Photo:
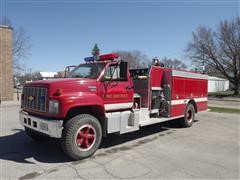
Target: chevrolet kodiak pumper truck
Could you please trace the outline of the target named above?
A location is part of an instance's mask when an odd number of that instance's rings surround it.
[[[97,60],[92,57],[85,58],[86,63],[81,64],[71,71],[67,78],[32,82],[24,86],[22,96],[20,116],[20,122],[25,128],[26,133],[32,138],[36,140],[43,140],[50,137],[60,138],[63,150],[69,156],[74,159],[81,159],[91,156],[99,147],[103,136],[113,133],[122,134],[139,130],[141,127],[169,120],[178,119],[184,127],[189,127],[193,124],[195,113],[206,110],[207,108],[207,75],[161,67],[158,62],[146,69],[138,69],[128,70],[128,63],[120,60],[118,54],[113,53],[99,56]]]

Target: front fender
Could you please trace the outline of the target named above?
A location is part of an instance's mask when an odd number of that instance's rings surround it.
[[[104,111],[105,112],[104,104],[102,98],[101,98],[97,95],[93,93],[85,92],[80,92],[82,93],[70,94],[66,94],[62,96],[61,97],[61,106],[60,113],[62,117],[66,117],[67,114],[69,110],[75,107],[86,106],[97,106],[101,107]]]

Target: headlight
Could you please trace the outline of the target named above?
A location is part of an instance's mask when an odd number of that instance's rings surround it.
[[[59,104],[58,100],[49,100],[49,113],[54,114],[58,114],[59,112]]]

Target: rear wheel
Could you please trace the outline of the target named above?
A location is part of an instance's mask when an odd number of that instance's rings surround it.
[[[185,110],[184,118],[182,119],[181,120],[181,125],[184,127],[191,127],[194,121],[195,115],[195,110],[193,105],[192,104],[188,104]]]
[[[74,159],[82,159],[91,156],[97,150],[100,145],[102,137],[102,130],[101,125],[97,118],[91,115],[87,114],[82,114],[74,117],[68,121],[65,125],[61,141],[62,147],[65,153],[69,156]]]
[[[50,137],[46,135],[40,133],[30,129],[26,127],[25,126],[25,130],[26,134],[34,140],[38,141],[42,141],[50,139]]]

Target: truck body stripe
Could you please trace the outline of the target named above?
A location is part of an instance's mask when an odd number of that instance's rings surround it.
[[[178,100],[173,100],[171,101],[171,105],[188,104],[186,103],[188,103],[190,99],[182,99]],[[204,98],[194,98],[192,99],[196,102],[203,102],[208,100],[207,97],[202,97]]]

